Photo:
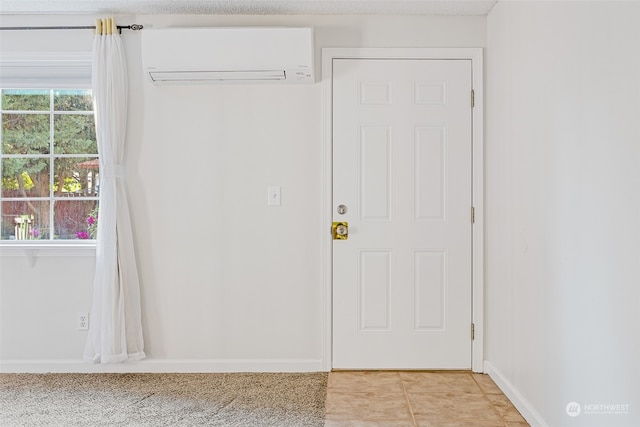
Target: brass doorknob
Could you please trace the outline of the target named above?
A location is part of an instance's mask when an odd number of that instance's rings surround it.
[[[348,223],[346,222],[333,222],[332,225],[332,231],[333,239],[336,240],[344,240],[348,239]]]

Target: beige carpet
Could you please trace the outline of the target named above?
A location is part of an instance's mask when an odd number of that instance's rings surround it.
[[[327,373],[235,373],[231,374],[0,374],[0,427],[136,426],[219,426],[232,427],[269,426],[288,427],[323,426],[327,381]]]

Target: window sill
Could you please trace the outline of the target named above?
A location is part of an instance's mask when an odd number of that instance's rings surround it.
[[[15,256],[24,256],[33,260],[34,258],[43,256],[48,257],[61,257],[96,256],[96,243],[94,239],[82,242],[46,241],[26,241],[22,242],[12,241],[4,241],[0,243],[0,257]]]

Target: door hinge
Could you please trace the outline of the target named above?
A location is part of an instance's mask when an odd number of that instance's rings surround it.
[[[474,340],[475,338],[475,326],[473,322],[471,325],[471,339]]]
[[[475,105],[475,93],[473,89],[471,91],[471,107],[473,108]]]
[[[473,207],[471,207],[471,220],[472,224],[475,223],[475,208]]]

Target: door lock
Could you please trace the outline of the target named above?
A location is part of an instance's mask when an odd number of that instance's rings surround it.
[[[332,225],[332,231],[333,239],[336,240],[347,240],[348,238],[348,223],[346,222],[333,222]]]

